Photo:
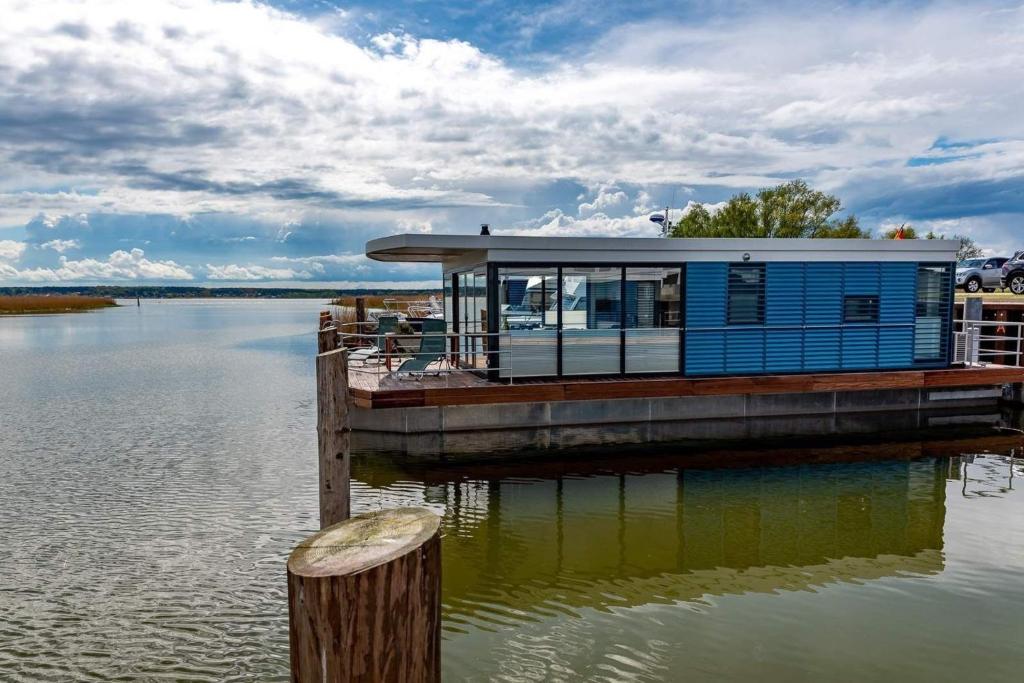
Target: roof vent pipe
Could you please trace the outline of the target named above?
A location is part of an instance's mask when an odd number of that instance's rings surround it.
[[[490,224],[483,223],[485,224],[481,224],[480,231],[480,235],[483,236],[490,236],[489,225]]]

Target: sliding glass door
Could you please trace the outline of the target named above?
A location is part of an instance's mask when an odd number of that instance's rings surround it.
[[[558,374],[558,317],[557,296],[558,288],[557,269],[540,267],[510,268],[499,267],[497,275],[497,292],[499,339],[499,377],[515,377],[553,376]]]
[[[682,268],[647,267],[625,268],[625,315],[624,348],[626,373],[674,373],[680,370]]]
[[[621,308],[622,267],[564,267],[562,271],[561,319],[562,323],[562,371],[563,375],[616,374],[621,372]]]

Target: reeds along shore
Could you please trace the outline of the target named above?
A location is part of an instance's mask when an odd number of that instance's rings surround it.
[[[78,312],[116,306],[118,305],[112,298],[106,297],[71,295],[27,295],[23,296],[0,296],[0,315],[51,313]]]
[[[368,295],[359,297],[365,299],[365,305],[370,309],[378,309],[383,307],[385,300],[401,303],[423,301],[428,299],[432,295],[440,299],[443,294],[439,291],[434,292],[423,292],[381,295]],[[354,307],[357,296],[351,295],[345,295],[331,301],[331,305],[346,307]]]

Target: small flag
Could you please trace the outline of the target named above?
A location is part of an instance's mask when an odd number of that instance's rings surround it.
[[[904,227],[902,224],[896,231],[894,235],[893,239],[900,240],[904,240]]]

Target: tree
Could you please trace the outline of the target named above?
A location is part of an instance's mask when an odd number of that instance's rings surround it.
[[[957,255],[957,262],[969,259],[982,257],[984,254],[983,250],[977,246],[973,239],[964,235],[953,235],[953,239],[959,240],[959,245]]]
[[[795,180],[770,188],[762,188],[753,197],[748,193],[740,193],[730,198],[724,207],[713,215],[702,204],[695,204],[680,221],[673,226],[670,232],[671,237],[744,237],[769,238],[773,237],[856,238],[870,237],[869,233],[861,229],[855,216],[850,215],[840,219],[833,216],[843,208],[837,197],[813,189],[803,180]]]
[[[957,255],[957,262],[984,256],[983,250],[977,245],[973,239],[965,235],[960,235],[954,234],[950,239],[957,240],[959,243]],[[918,239],[916,232],[912,227],[904,223],[898,228],[894,228],[883,233],[883,238],[892,239],[901,227],[904,231],[903,239]],[[945,234],[936,234],[933,230],[929,230],[929,232],[925,234],[924,239],[932,240],[935,239],[946,239]]]

